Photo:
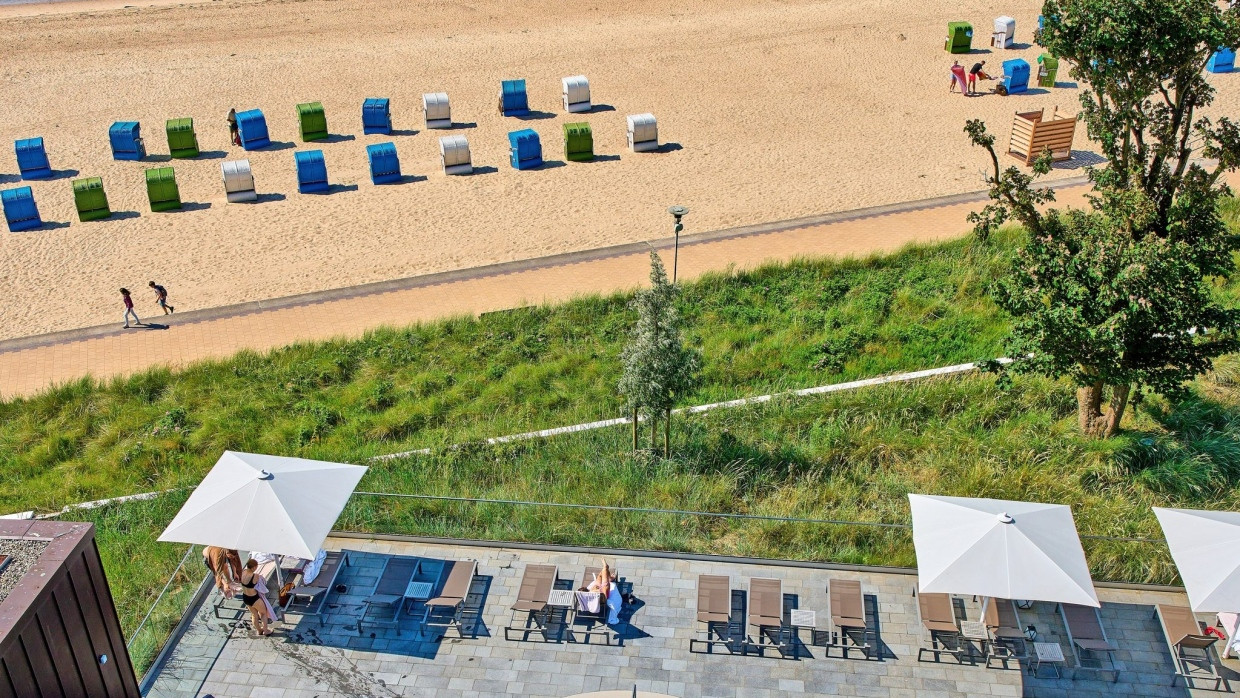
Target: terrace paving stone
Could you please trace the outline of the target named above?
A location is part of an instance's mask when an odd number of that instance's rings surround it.
[[[1064,679],[1036,678],[1014,666],[1007,670],[951,661],[918,663],[916,649],[923,642],[912,594],[916,577],[899,571],[868,573],[708,559],[681,560],[630,553],[613,560],[640,603],[625,610],[629,624],[619,626],[622,638],[610,645],[543,642],[538,632],[528,642],[504,640],[503,631],[526,564],[558,564],[562,584],[572,584],[598,555],[562,551],[342,538],[329,538],[328,548],[354,550],[352,566],[343,569],[339,582],[349,587],[346,595],[332,592],[322,627],[314,617],[277,624],[273,637],[252,638],[246,625],[216,620],[208,602],[191,610],[192,622],[159,669],[148,695],[167,698],[213,695],[301,698],[361,695],[395,697],[465,694],[476,696],[523,695],[561,697],[596,690],[644,690],[685,698],[818,695],[936,698],[1015,696],[1090,698],[1129,695],[1168,697],[1218,695],[1215,691],[1171,687],[1172,666],[1150,603],[1186,603],[1182,593],[1101,588],[1103,626],[1122,648],[1116,654],[1120,680],[1112,684],[1110,672],[1064,670]],[[730,575],[734,589],[746,589],[752,577],[775,577],[782,580],[786,603],[818,611],[828,624],[826,584],[829,578],[862,579],[863,593],[877,598],[877,615],[884,651],[882,659],[824,657],[824,647],[806,645],[795,657],[767,649],[766,656],[691,653],[687,644],[695,629],[696,577],[700,574]],[[417,618],[407,616],[398,629],[356,632],[356,620],[388,553],[439,560],[476,559],[479,563],[476,585],[482,607],[476,632],[436,642],[418,640]],[[1036,625],[1040,641],[1059,642],[1070,664],[1073,657],[1054,604],[1040,603],[1021,613],[1022,623]],[[974,599],[965,599],[965,612],[974,618],[981,608]],[[1228,661],[1224,670],[1234,676],[1240,662]]]

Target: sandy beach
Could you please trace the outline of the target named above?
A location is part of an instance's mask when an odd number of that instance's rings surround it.
[[[121,321],[119,286],[136,287],[139,313],[155,311],[146,280],[164,283],[178,308],[201,308],[666,236],[670,231],[669,204],[690,206],[687,230],[704,231],[980,189],[986,158],[966,144],[964,119],[984,117],[1006,149],[1012,112],[1046,107],[1075,113],[1078,93],[1063,70],[1058,88],[1009,97],[948,94],[950,55],[942,50],[947,20],[973,21],[975,52],[961,63],[985,59],[992,72],[1012,56],[1034,61],[1040,50],[1030,44],[1038,5],[1031,0],[908,3],[897,0],[751,2],[747,1],[613,0],[571,14],[560,1],[236,0],[124,8],[102,1],[0,7],[0,28],[11,51],[0,67],[6,98],[0,106],[0,131],[8,140],[43,135],[58,179],[32,183],[46,229],[2,236],[0,244],[0,339]],[[203,156],[174,162],[185,210],[151,213],[142,172],[167,158],[166,119],[193,116]],[[468,137],[477,174],[448,178],[439,169],[438,132],[423,128],[420,94],[448,91],[458,134]],[[264,110],[275,146],[249,154],[229,144],[225,118],[229,108]],[[115,217],[99,222],[78,223],[69,181],[84,176],[102,176]],[[256,204],[227,204],[219,172],[222,160],[249,157],[262,199]],[[322,148],[335,192],[328,195],[297,194],[293,152]],[[111,160],[106,129],[116,120],[140,120],[150,157],[142,163]],[[393,140],[409,181],[394,186],[370,184],[364,145]],[[530,172],[510,168],[506,132],[522,128],[538,130],[549,166]],[[625,148],[625,115],[643,112],[657,115],[665,152],[633,154]],[[589,163],[564,162],[561,124],[583,120],[592,124],[598,160]],[[525,77],[536,119],[503,118],[495,111],[499,81]],[[322,101],[333,138],[309,145],[298,139],[295,104]],[[560,105],[560,77],[582,73],[590,78],[596,111],[569,116]],[[395,135],[362,135],[360,103],[370,96],[391,98]],[[991,22],[1000,13],[1016,17],[1018,50],[991,50],[987,46]],[[1240,108],[1239,75],[1222,75],[1213,114]],[[1075,176],[1091,158],[1083,127],[1077,127],[1078,157],[1054,175]],[[17,172],[11,149],[0,167],[0,183],[14,187]]]

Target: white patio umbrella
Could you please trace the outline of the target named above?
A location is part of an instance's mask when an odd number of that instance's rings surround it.
[[[216,546],[240,550],[260,551],[309,559],[314,558],[367,467],[293,458],[226,451],[198,486],[158,540]]]
[[[976,595],[991,598],[1020,599],[1070,603],[1098,607],[1099,604],[1069,506],[1001,500],[909,494],[920,592]]]
[[[1240,513],[1160,508],[1155,506],[1153,510],[1162,527],[1173,559],[1180,573],[1193,611],[1205,613],[1216,612],[1234,612],[1240,609],[1240,559],[1236,555],[1240,540]]]

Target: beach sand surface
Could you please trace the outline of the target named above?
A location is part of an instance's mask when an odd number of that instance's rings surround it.
[[[43,135],[58,179],[30,183],[47,227],[34,232],[0,235],[0,339],[121,321],[120,286],[136,289],[140,314],[156,311],[147,280],[166,284],[177,308],[202,308],[667,236],[670,232],[669,204],[688,205],[687,231],[705,231],[981,189],[988,159],[962,133],[966,118],[984,118],[1006,149],[1013,112],[1043,108],[1075,113],[1079,94],[1064,69],[1057,89],[967,98],[948,92],[950,63],[984,60],[994,73],[1006,58],[1035,59],[1036,1],[905,2],[899,0],[763,1],[616,0],[571,6],[550,0],[449,2],[445,0],[233,0],[119,9],[103,3],[5,6],[0,21],[8,52],[1,66],[0,132],[7,140]],[[421,93],[449,93],[457,133],[469,139],[476,173],[446,177],[439,168],[438,131],[424,129]],[[229,108],[264,110],[274,144],[249,154],[230,145],[225,120]],[[101,175],[115,216],[102,222],[77,222],[70,181]],[[186,208],[176,212],[150,212],[142,170],[172,164]],[[261,197],[257,204],[227,204],[219,171],[223,160],[249,158]],[[149,162],[111,160],[107,128],[115,120],[141,121]],[[506,133],[523,127],[539,131],[548,165],[530,172],[510,168]],[[327,195],[298,194],[294,151],[322,149],[333,190]],[[381,187],[370,184],[365,145],[394,141],[406,182]],[[626,148],[625,115],[654,112],[665,147],[659,153],[631,153]],[[166,119],[193,116],[203,155],[167,163]],[[586,164],[564,160],[561,126],[578,120],[592,124],[597,159]],[[499,82],[510,77],[527,79],[532,118],[503,118],[496,111]],[[307,145],[298,138],[295,104],[322,101],[332,138]],[[389,97],[397,133],[363,136],[360,111],[366,97]],[[560,102],[562,76],[588,75],[595,112],[567,115]],[[959,19],[975,23],[974,55],[955,57],[943,51],[946,22]],[[990,24],[998,14],[1015,15],[1020,49],[990,50]],[[1237,112],[1240,75],[1222,75],[1214,113]],[[1098,159],[1078,126],[1076,158],[1052,176],[1073,176]],[[16,185],[13,151],[0,159],[0,187]]]

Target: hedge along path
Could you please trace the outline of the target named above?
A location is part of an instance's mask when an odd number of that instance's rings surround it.
[[[176,369],[201,360],[228,358],[243,350],[262,352],[296,343],[358,337],[378,327],[398,327],[450,317],[567,301],[577,296],[621,292],[644,286],[649,272],[648,249],[670,249],[673,240],[667,238],[559,255],[199,311],[185,308],[173,315],[155,318],[167,331],[121,330],[120,323],[0,342],[0,399],[31,395],[52,386],[90,376],[103,381],[160,366]],[[967,235],[966,215],[987,203],[985,192],[970,193],[680,237],[679,276],[689,281],[709,272],[745,269],[807,257],[857,257],[894,252],[910,244],[930,244]],[[1059,206],[1083,206],[1088,188],[1080,177],[1056,182]]]

